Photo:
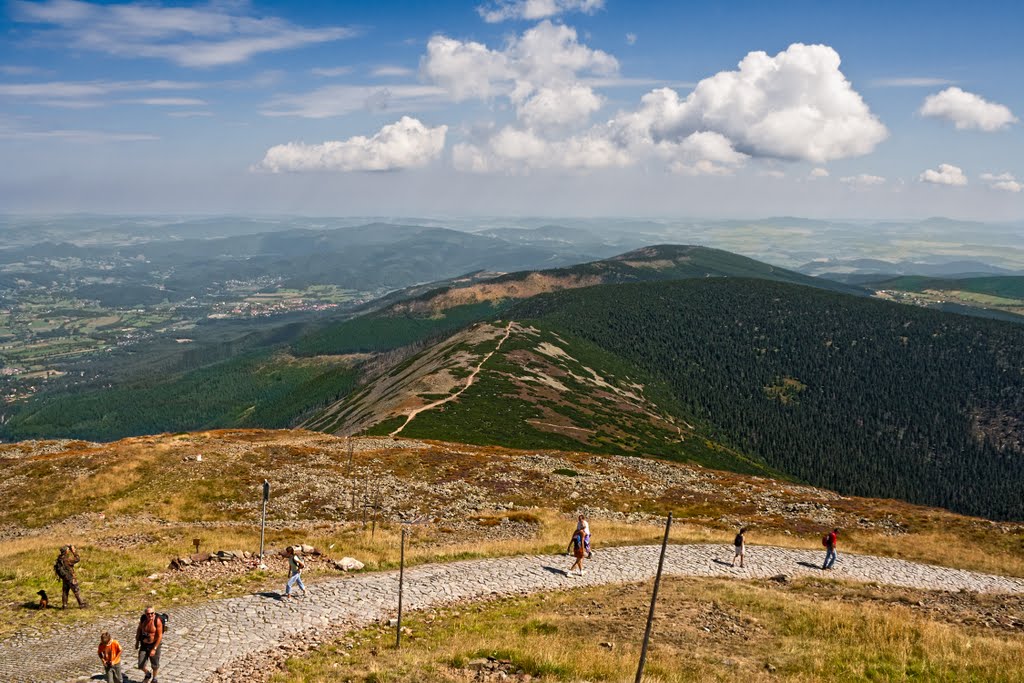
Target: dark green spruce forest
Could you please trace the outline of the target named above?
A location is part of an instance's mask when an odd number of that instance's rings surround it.
[[[993,518],[1024,519],[1024,328],[1018,325],[949,314],[763,280],[711,279],[605,286],[539,296],[519,304],[508,313],[587,340],[665,379],[687,416],[711,426],[712,436],[804,481],[850,494],[899,498]]]

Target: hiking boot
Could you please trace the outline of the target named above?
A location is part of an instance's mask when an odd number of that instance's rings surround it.
[[[152,678],[152,673],[146,670],[142,683],[150,683],[150,682]]]

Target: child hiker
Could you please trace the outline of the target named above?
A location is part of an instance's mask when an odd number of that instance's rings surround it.
[[[112,638],[110,632],[103,632],[101,635],[98,650],[98,655],[104,667],[104,681],[107,683],[122,683],[121,658],[122,649],[118,641]]]

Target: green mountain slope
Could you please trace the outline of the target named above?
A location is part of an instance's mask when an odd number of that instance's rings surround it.
[[[542,448],[650,455],[753,474],[775,474],[766,464],[712,442],[700,428],[676,417],[683,412],[666,385],[633,364],[593,344],[531,325],[525,326],[508,321],[477,324],[386,369],[350,395],[312,416],[302,427],[341,434],[361,433],[441,439],[474,444],[524,448]]]
[[[524,271],[483,279],[471,276],[425,292],[419,287],[409,289],[410,296],[389,295],[391,303],[381,310],[350,320],[326,326],[299,339],[291,348],[299,356],[386,351],[452,331],[473,322],[491,318],[516,302],[542,293],[606,284],[720,277],[748,277],[806,285],[857,295],[867,295],[867,291],[859,287],[805,275],[721,250],[685,245],[658,245],[635,250],[613,258],[563,268]]]
[[[686,418],[708,425],[713,437],[798,478],[852,494],[893,497],[996,518],[1024,518],[1024,347],[1024,330],[1017,326],[771,282],[727,279],[599,287],[540,296],[514,307],[506,315],[583,339],[630,362],[666,383]]]
[[[775,471],[850,494],[899,498],[995,518],[1024,518],[1024,502],[1018,494],[1024,482],[1024,329],[1018,326],[771,281],[730,278],[594,286],[537,295],[500,312],[503,322],[483,323],[408,356],[306,423],[311,428],[341,433],[364,432],[533,448],[560,448],[653,455],[743,471]]]

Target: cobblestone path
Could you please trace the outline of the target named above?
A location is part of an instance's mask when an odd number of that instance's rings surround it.
[[[310,587],[309,597],[284,603],[272,595],[259,594],[168,610],[170,620],[163,650],[161,683],[199,683],[219,667],[240,656],[277,645],[280,640],[305,629],[347,620],[360,624],[395,615],[399,575],[392,571],[330,579]],[[404,603],[410,610],[495,594],[514,594],[601,584],[650,580],[655,573],[659,548],[655,546],[598,549],[583,578],[563,574],[572,561],[565,556],[521,556],[418,566],[406,572]],[[125,647],[123,668],[133,682],[141,678],[132,666],[135,619],[95,624],[41,637],[18,635],[0,643],[0,681],[34,683],[87,680],[98,671],[95,650],[100,629],[109,629]],[[1024,594],[1024,579],[1003,577],[885,558],[842,553],[830,578],[936,590]],[[823,552],[748,545],[747,569],[729,568],[732,547],[701,545],[671,545],[666,558],[667,574],[706,577],[763,578],[785,573],[790,576],[819,575]]]

